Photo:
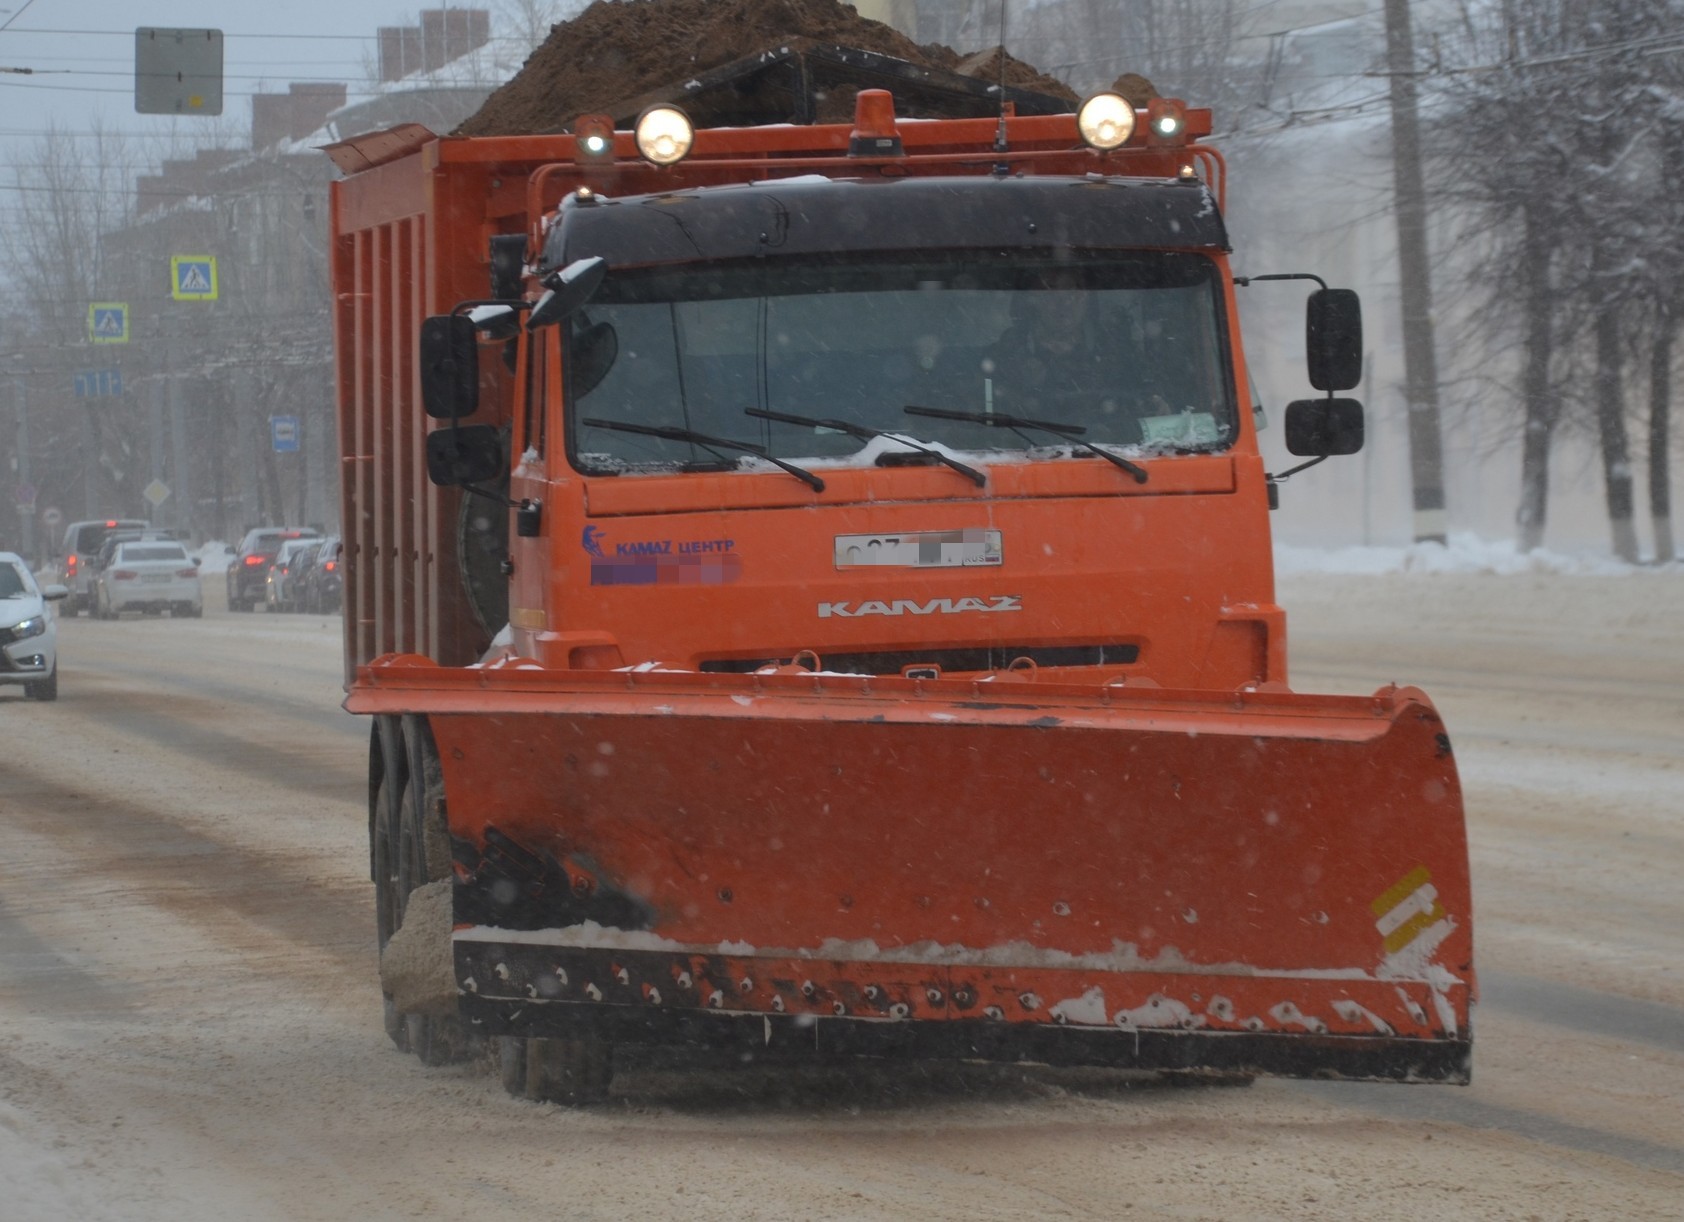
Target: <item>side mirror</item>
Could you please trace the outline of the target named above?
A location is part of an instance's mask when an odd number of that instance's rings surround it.
[[[598,322],[573,337],[569,351],[570,359],[571,393],[575,400],[584,398],[601,383],[616,361],[618,352],[617,333],[610,323]]]
[[[61,584],[54,583],[47,585],[41,589],[41,596],[46,601],[55,601],[67,598],[70,592],[68,588]]]
[[[1306,310],[1306,334],[1309,380],[1316,389],[1329,392],[1354,389],[1362,380],[1363,344],[1360,298],[1353,289],[1319,289],[1309,297]]]
[[[1294,401],[1288,404],[1285,415],[1285,441],[1288,451],[1295,456],[1322,457],[1349,455],[1360,451],[1364,441],[1364,422],[1363,407],[1359,401],[1345,397]]]
[[[428,416],[437,419],[452,419],[470,416],[478,409],[479,365],[477,331],[471,318],[458,315],[430,316],[422,322],[420,340],[420,372],[423,406]]]
[[[572,262],[560,271],[547,276],[544,281],[546,292],[533,307],[526,322],[527,331],[532,331],[563,321],[582,309],[598,289],[608,269],[607,261],[598,255]]]
[[[479,483],[498,478],[504,472],[504,460],[498,430],[490,424],[436,429],[426,436],[425,454],[428,476],[433,484],[445,487]]]

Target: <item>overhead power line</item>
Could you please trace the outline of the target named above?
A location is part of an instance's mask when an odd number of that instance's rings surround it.
[[[1454,66],[1434,65],[1401,73],[1385,72],[1371,72],[1364,74],[1371,76],[1406,75],[1425,78],[1429,77],[1462,75],[1555,65],[1635,52],[1647,55],[1664,54],[1684,50],[1684,37],[1674,30],[1627,40],[1523,59],[1504,60],[1481,64]]]
[[[130,88],[83,85],[57,85],[26,79],[0,79],[0,87],[60,92],[111,94],[132,96],[134,91]],[[444,80],[410,84],[418,88],[492,88],[501,83],[501,78],[488,77],[480,80]],[[225,90],[224,96],[244,97],[275,96],[271,90]],[[361,90],[348,90],[347,99],[363,99],[385,96],[391,91]]]
[[[377,34],[358,35],[273,33],[236,33],[224,31],[224,40],[281,40],[375,42]],[[86,36],[134,38],[135,29],[113,30],[36,28],[9,29],[0,25],[0,29],[11,35],[33,34],[82,37]],[[494,36],[489,42],[505,42],[524,41],[513,36]]]
[[[37,34],[42,35],[88,37],[118,37],[133,39],[135,32],[133,28],[121,30],[77,29],[32,27],[9,29],[9,21],[6,26],[0,26],[0,30],[15,35]],[[235,34],[224,31],[225,39],[239,38],[244,39],[331,40],[342,41],[373,41],[377,35],[291,34],[263,33]]]
[[[21,17],[34,2],[34,0],[25,0],[23,6],[13,13],[4,23],[0,23],[0,31],[5,31],[16,21]]]
[[[58,68],[1,67],[0,71],[22,73],[31,75],[108,77],[133,80],[137,75],[132,66],[126,70]],[[292,74],[272,70],[260,72],[223,72],[223,80],[275,80]],[[174,73],[162,74],[148,74],[152,80],[174,79]],[[318,72],[314,74],[315,80],[323,80],[326,74]]]

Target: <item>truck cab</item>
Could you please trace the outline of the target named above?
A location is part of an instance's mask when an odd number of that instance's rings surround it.
[[[514,405],[505,429],[481,425],[477,444],[543,527],[509,540],[508,654],[558,668],[666,667],[702,672],[747,672],[795,664],[844,673],[978,676],[1018,665],[1082,683],[1134,682],[1179,689],[1257,689],[1286,683],[1282,617],[1274,603],[1266,517],[1272,490],[1260,458],[1235,317],[1227,235],[1213,190],[1191,171],[1158,177],[1097,173],[929,175],[808,174],[617,196],[583,187],[563,195],[532,268],[535,298],[574,269],[591,268],[591,288],[562,316],[537,303],[515,348]],[[459,439],[460,402],[441,390],[436,409]],[[463,339],[456,366],[476,360]]]

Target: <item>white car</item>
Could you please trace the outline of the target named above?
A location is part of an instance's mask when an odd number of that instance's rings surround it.
[[[121,542],[96,578],[93,594],[95,614],[102,619],[115,619],[123,611],[138,610],[146,614],[159,614],[168,609],[174,617],[200,617],[203,612],[202,588],[197,559],[190,558],[180,542],[153,539]]]
[[[39,588],[23,559],[15,553],[0,552],[0,685],[22,684],[26,698],[48,701],[57,699],[56,647],[56,617],[47,609],[47,602],[68,598],[70,590],[60,583]]]
[[[143,519],[112,518],[73,522],[67,527],[63,540],[57,578],[70,592],[61,611],[73,617],[81,611],[92,613],[94,606],[93,593],[97,567],[95,561],[107,536],[113,532],[146,529],[151,525]]]

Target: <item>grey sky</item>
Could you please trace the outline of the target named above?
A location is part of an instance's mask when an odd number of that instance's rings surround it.
[[[240,135],[249,129],[251,92],[285,90],[288,81],[337,80],[349,83],[354,97],[365,80],[378,26],[416,24],[419,9],[453,6],[435,0],[281,0],[261,4],[247,0],[0,0],[0,69],[30,68],[31,75],[0,71],[0,156],[53,125],[70,131],[85,130],[97,121],[107,128],[138,133],[195,136],[218,122],[201,117],[163,118],[133,113],[134,28],[144,26],[223,29],[225,37],[225,102],[221,123]]]

